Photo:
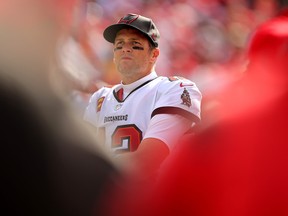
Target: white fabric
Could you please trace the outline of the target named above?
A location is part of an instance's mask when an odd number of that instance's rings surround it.
[[[156,138],[166,143],[169,149],[172,150],[180,137],[183,135],[183,132],[188,131],[191,127],[191,121],[186,118],[176,114],[160,114],[156,115],[151,119],[149,123],[148,128],[143,138],[143,139],[150,138]]]
[[[172,81],[166,77],[157,77],[157,73],[153,72],[152,73],[132,84],[128,85],[119,84],[112,87],[104,87],[92,95],[84,115],[84,119],[98,128],[98,132],[104,132],[105,136],[105,142],[106,146],[118,151],[123,150],[132,151],[137,149],[143,137],[157,137],[166,143],[171,150],[172,147],[170,142],[171,132],[178,130],[183,122],[183,118],[178,118],[173,112],[180,111],[185,114],[189,114],[190,122],[194,119],[200,119],[200,105],[202,96],[199,90],[193,82],[185,79],[177,78]],[[119,90],[123,86],[125,94],[125,101],[118,101],[113,92]],[[152,114],[154,110],[158,110],[158,114],[167,114],[164,118],[172,118],[164,121],[162,117],[157,117],[151,122]],[[152,78],[153,80],[134,91],[133,90]],[[182,96],[188,95],[188,102]],[[157,119],[162,120],[157,125]],[[175,137],[181,135],[178,131]],[[101,99],[104,102],[100,103]],[[164,124],[171,124],[171,126],[167,125]],[[172,115],[168,113],[172,112]]]

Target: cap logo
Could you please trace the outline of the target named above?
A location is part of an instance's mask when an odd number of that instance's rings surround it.
[[[121,18],[118,22],[118,24],[123,23],[127,24],[131,24],[133,22],[138,19],[139,15],[135,14],[128,14],[128,15]]]
[[[155,42],[156,38],[155,40],[156,36],[154,33],[151,35],[151,37]]]

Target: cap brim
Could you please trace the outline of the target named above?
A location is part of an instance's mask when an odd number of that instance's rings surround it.
[[[114,24],[106,28],[103,33],[104,38],[109,42],[114,43],[116,36],[117,32],[121,30],[122,29],[127,28],[127,27],[135,29],[139,31],[144,34],[144,35],[148,37],[147,38],[151,40],[147,34],[141,30],[131,25],[128,25],[124,23],[120,23],[118,24]]]
[[[117,32],[124,28],[128,26],[129,25],[123,24],[114,24],[110,26],[105,29],[103,33],[104,38],[109,42],[114,43]]]

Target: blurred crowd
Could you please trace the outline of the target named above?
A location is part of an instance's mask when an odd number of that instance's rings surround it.
[[[114,68],[112,45],[105,41],[102,34],[105,27],[115,22],[126,13],[138,13],[151,18],[157,25],[160,32],[160,54],[156,67],[158,75],[170,76],[176,75],[185,77],[195,82],[204,95],[219,91],[232,81],[237,80],[245,69],[246,65],[246,49],[253,31],[258,25],[274,16],[282,3],[278,0],[167,0],[129,0],[125,1],[103,0],[80,1],[79,10],[76,14],[75,31],[71,33],[72,38],[65,43],[62,50],[61,61],[64,68],[72,78],[81,83],[80,91],[76,90],[72,92],[73,99],[81,111],[85,107],[90,96],[94,91],[105,84],[115,84],[119,82],[119,75]],[[207,107],[203,107],[204,112]]]
[[[234,1],[224,0],[158,0],[154,1],[144,0],[114,1],[108,0],[88,0],[86,9],[83,9],[83,20],[79,21],[80,28],[86,30],[86,41],[80,40],[82,43],[86,43],[86,54],[90,55],[90,59],[95,68],[95,72],[89,75],[95,79],[100,78],[112,85],[120,80],[114,68],[113,62],[111,45],[104,40],[102,33],[105,27],[110,24],[115,22],[120,17],[129,12],[142,14],[152,18],[157,25],[161,34],[160,47],[161,52],[156,68],[157,74],[166,76],[173,75],[184,76],[190,78],[197,83],[202,90],[208,90],[221,84],[220,80],[215,84],[215,77],[226,75],[241,71],[243,66],[243,53],[251,34],[255,28],[260,23],[274,16],[277,10],[278,1],[274,0],[257,1],[241,0]],[[90,52],[87,51],[87,45],[90,45]]]

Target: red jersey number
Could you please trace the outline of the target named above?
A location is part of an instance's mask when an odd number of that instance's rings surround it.
[[[119,126],[117,127],[112,135],[112,148],[116,149],[115,150],[115,153],[130,152],[136,151],[142,139],[142,132],[135,124],[131,124],[129,125],[125,125]]]

